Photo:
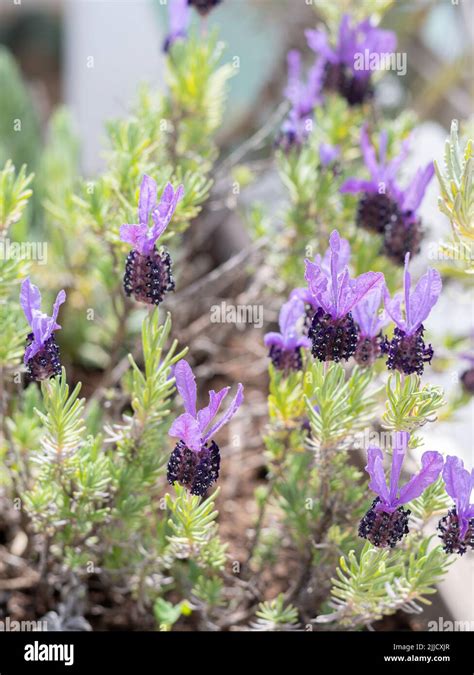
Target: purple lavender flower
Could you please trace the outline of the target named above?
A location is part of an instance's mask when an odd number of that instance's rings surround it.
[[[299,147],[304,144],[311,132],[313,123],[312,119],[314,107],[321,102],[320,94],[321,82],[321,69],[316,65],[311,68],[306,82],[302,81],[301,53],[296,50],[291,50],[287,55],[288,69],[288,82],[285,92],[286,97],[291,104],[290,112],[283,123],[276,141],[277,146],[286,152],[295,147]]]
[[[190,16],[188,0],[170,0],[168,13],[169,17],[169,32],[164,42],[163,49],[165,53],[169,51],[171,47],[177,40],[186,39]]]
[[[321,165],[324,168],[328,167],[334,164],[340,155],[340,150],[339,146],[334,146],[330,144],[326,143],[321,143],[319,149],[319,153]]]
[[[287,372],[291,370],[302,370],[302,363],[301,348],[307,348],[311,346],[311,340],[298,334],[297,324],[305,315],[305,306],[304,302],[296,297],[290,297],[290,300],[283,305],[280,311],[279,320],[280,333],[274,332],[270,332],[265,335],[264,340],[266,346],[270,347],[269,355],[275,368]]]
[[[172,453],[168,465],[167,476],[168,482],[172,484],[177,481],[195,495],[203,496],[212,483],[218,479],[220,466],[220,449],[211,439],[221,427],[229,421],[243,402],[243,386],[239,383],[236,395],[226,412],[217,422],[214,421],[222,402],[231,388],[225,387],[217,393],[211,389],[209,393],[209,405],[198,412],[196,406],[197,396],[195,378],[189,365],[185,360],[180,360],[176,365],[174,371],[177,389],[184,402],[185,412],[174,421],[168,433],[179,440]]]
[[[138,210],[138,224],[124,224],[120,229],[120,237],[122,241],[132,244],[133,248],[127,258],[124,279],[124,289],[127,296],[133,295],[138,302],[157,305],[163,300],[165,293],[174,289],[174,282],[171,271],[171,259],[168,252],[163,249],[159,252],[156,248],[156,242],[163,233],[168,225],[179,201],[183,197],[184,189],[181,184],[175,191],[169,182],[165,188],[157,205],[157,187],[155,181],[145,174],[141,182]],[[151,214],[154,226],[147,226]]]
[[[421,457],[422,469],[406,483],[403,487],[399,487],[400,475],[410,436],[407,432],[397,432],[393,434],[392,445],[392,460],[389,484],[387,484],[383,467],[383,454],[381,449],[377,447],[370,447],[367,452],[368,458],[366,470],[370,477],[369,487],[377,496],[371,507],[361,521],[359,528],[359,536],[368,540],[375,546],[383,548],[389,546],[393,548],[409,531],[408,524],[409,510],[404,509],[403,505],[420,496],[426,488],[438,478],[443,466],[443,459],[439,452],[427,451]]]
[[[306,35],[309,47],[319,56],[319,62],[324,70],[323,86],[325,90],[337,92],[346,99],[349,105],[361,104],[373,96],[373,87],[371,81],[371,70],[365,66],[385,54],[395,51],[397,42],[395,34],[390,31],[381,30],[373,26],[369,20],[362,21],[354,26],[350,26],[350,19],[349,15],[343,15],[339,29],[338,43],[335,47],[331,46],[325,30],[307,30]]]
[[[383,341],[382,330],[389,322],[389,319],[385,312],[380,313],[380,308],[383,292],[382,287],[376,287],[365,296],[354,308],[352,314],[358,328],[358,340],[354,356],[356,362],[361,366],[367,367],[372,365],[378,357],[382,355],[382,345]]]
[[[393,336],[391,340],[386,339],[382,346],[382,351],[388,355],[387,365],[389,369],[395,369],[407,375],[412,373],[423,374],[425,363],[431,363],[433,352],[431,344],[426,347],[423,337],[424,329],[423,322],[427,317],[439,298],[442,288],[442,283],[440,275],[437,270],[430,268],[418,281],[415,288],[411,291],[411,278],[408,269],[410,255],[406,254],[405,263],[404,286],[404,300],[405,310],[403,319],[402,306],[403,297],[401,293],[397,294],[391,299],[387,289],[384,289],[386,311],[396,325]]]
[[[188,0],[188,6],[194,6],[197,11],[203,16],[206,16],[211,10],[222,2],[222,0]]]
[[[20,295],[20,302],[27,320],[31,327],[32,331],[27,337],[27,344],[24,355],[24,359],[29,379],[39,381],[48,379],[61,373],[61,366],[59,349],[53,333],[62,327],[57,322],[59,307],[67,299],[64,289],[59,292],[54,303],[52,317],[48,316],[41,311],[41,294],[38,288],[27,277],[22,283]]]
[[[318,306],[309,331],[309,336],[312,341],[312,354],[321,361],[331,360],[338,361],[342,359],[348,360],[354,353],[357,345],[357,330],[351,312],[356,305],[372,288],[383,283],[383,274],[370,271],[354,279],[350,278],[346,262],[347,252],[337,231],[333,230],[329,240],[330,248],[325,257],[319,262],[305,261],[306,267],[305,276],[310,291]]]
[[[474,471],[470,473],[464,467],[463,461],[455,456],[447,456],[443,471],[443,479],[445,483],[447,494],[454,500],[454,507],[440,520],[437,528],[440,532],[439,536],[443,543],[443,547],[447,554],[456,553],[463,555],[469,547],[474,550],[474,505],[471,501],[471,494],[474,487]]]
[[[396,182],[396,174],[408,154],[409,140],[405,141],[398,156],[389,162],[386,160],[387,136],[385,130],[380,134],[378,156],[367,135],[367,125],[363,125],[361,136],[361,148],[366,166],[371,176],[370,181],[351,177],[345,181],[339,190],[344,193],[363,193],[358,205],[357,218],[358,225],[383,235],[383,252],[397,264],[403,264],[406,252],[414,254],[419,252],[423,233],[421,221],[417,213],[427,187],[434,173],[434,167],[432,161],[423,169],[418,170],[414,178],[406,189],[401,189]]]
[[[467,394],[474,395],[474,353],[465,353],[461,355],[461,359],[462,358],[470,364],[467,369],[462,373],[461,378],[462,385],[464,390]]]

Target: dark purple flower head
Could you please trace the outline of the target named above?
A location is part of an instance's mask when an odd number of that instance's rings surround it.
[[[270,347],[269,355],[275,368],[286,371],[291,370],[300,370],[302,367],[300,348],[310,348],[311,342],[308,338],[301,335],[298,328],[298,323],[304,319],[305,313],[305,303],[295,295],[290,300],[283,305],[280,311],[279,320],[280,333],[274,332],[267,333],[264,337],[264,342],[267,347]]]
[[[318,262],[305,261],[306,268],[305,275],[311,293],[321,308],[334,319],[339,319],[347,315],[364,296],[373,288],[382,284],[384,279],[383,274],[370,271],[363,274],[354,279],[350,278],[347,262],[348,254],[347,242],[341,239],[338,232],[334,229],[329,240],[330,247],[323,259]]]
[[[167,251],[157,252],[156,243],[168,225],[179,201],[185,192],[181,184],[175,191],[170,183],[167,184],[159,201],[157,204],[157,187],[155,181],[145,174],[141,182],[138,210],[138,224],[124,224],[120,229],[121,240],[130,243],[133,247],[127,258],[124,280],[124,289],[127,296],[133,295],[137,301],[147,304],[158,305],[163,299],[165,293],[174,289],[174,282],[171,271],[171,260]],[[150,215],[153,225],[149,227]]]
[[[198,411],[196,407],[197,397],[195,378],[190,366],[184,359],[176,364],[174,371],[177,389],[184,402],[185,413],[181,414],[173,423],[168,433],[172,437],[178,438],[179,442],[172,453],[168,467],[168,480],[171,484],[177,481],[184,485],[194,494],[202,495],[218,476],[220,460],[219,448],[211,439],[232,417],[243,402],[243,386],[239,383],[236,395],[224,415],[217,422],[215,419],[222,403],[231,388],[227,386],[218,392],[211,390],[209,394],[209,405]]]
[[[419,280],[412,291],[411,286],[411,278],[408,269],[410,255],[408,253],[405,259],[404,294],[396,294],[392,300],[387,289],[384,289],[385,297],[385,308],[387,313],[396,324],[394,335],[391,341],[386,341],[383,348],[388,355],[387,365],[389,369],[396,369],[405,374],[417,373],[421,375],[424,369],[424,363],[430,363],[433,356],[433,351],[430,345],[426,347],[423,338],[424,329],[423,322],[427,317],[439,298],[442,288],[441,276],[437,270],[430,268]],[[401,310],[404,301],[404,312]]]
[[[454,507],[450,512],[439,521],[438,529],[446,552],[464,554],[469,547],[474,550],[474,504],[471,500],[471,494],[474,488],[474,471],[470,472],[465,468],[462,460],[455,456],[447,456],[443,471],[443,479],[445,483],[447,494],[453,499]]]
[[[168,11],[169,19],[169,32],[164,42],[163,49],[167,53],[176,40],[186,39],[188,27],[190,19],[190,10],[188,0],[169,0],[169,7]]]
[[[370,175],[370,179],[348,178],[339,189],[343,193],[363,193],[358,205],[357,220],[358,225],[385,235],[383,249],[386,255],[402,265],[406,253],[418,254],[423,233],[422,227],[417,212],[429,183],[434,173],[434,166],[431,161],[425,168],[420,168],[406,189],[400,188],[396,181],[396,176],[408,153],[409,140],[405,141],[398,156],[390,161],[386,160],[387,136],[385,130],[380,134],[378,155],[368,136],[367,125],[363,125],[361,136],[361,147],[366,167]]]
[[[464,353],[460,355],[462,359],[468,362],[469,366],[462,374],[460,378],[462,383],[463,389],[467,394],[474,395],[474,353]]]
[[[354,308],[352,314],[358,328],[358,341],[354,358],[358,364],[365,367],[373,364],[378,357],[382,355],[382,329],[388,324],[390,320],[385,312],[380,310],[383,291],[382,287],[376,287],[367,294]]]
[[[374,60],[373,54],[381,55],[393,52],[397,43],[395,34],[390,31],[381,30],[372,25],[369,19],[352,26],[348,15],[343,15],[339,29],[338,43],[334,46],[330,45],[327,32],[322,29],[305,31],[309,47],[320,57],[318,62],[323,65],[325,74],[324,83],[324,88],[328,90],[334,90],[346,98],[350,105],[362,103],[373,94],[371,83],[371,71],[364,66]]]
[[[301,55],[298,50],[291,50],[287,55],[288,69],[288,83],[285,91],[285,95],[291,105],[290,111],[283,123],[276,141],[277,145],[286,152],[293,147],[302,145],[311,133],[313,122],[312,118],[314,107],[320,103],[321,73],[320,68],[316,65],[310,69],[306,83],[302,78]]]
[[[376,546],[382,547],[389,546],[393,547],[408,531],[408,516],[410,512],[404,509],[403,505],[420,496],[426,488],[438,478],[443,466],[443,459],[440,453],[433,451],[427,451],[421,457],[422,469],[401,488],[399,484],[402,466],[408,445],[409,437],[408,432],[397,432],[393,434],[392,445],[392,462],[388,485],[383,466],[383,454],[381,449],[377,447],[370,447],[367,452],[368,458],[366,470],[370,477],[369,488],[375,493],[377,497],[372,506],[362,520],[359,529],[359,535],[367,539]]]
[[[24,361],[31,379],[40,380],[46,379],[61,373],[61,364],[59,358],[59,351],[53,333],[62,327],[57,323],[59,308],[66,298],[64,289],[59,292],[54,303],[51,317],[41,312],[41,294],[38,288],[27,277],[22,283],[20,295],[20,302],[27,320],[31,327],[32,331],[28,336],[24,357]]]
[[[211,10],[222,2],[222,0],[188,0],[188,6],[194,6],[197,11],[203,16],[206,16]]]

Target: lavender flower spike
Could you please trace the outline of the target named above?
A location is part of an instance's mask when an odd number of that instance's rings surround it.
[[[177,481],[195,495],[203,496],[212,483],[218,479],[220,467],[220,450],[216,443],[211,439],[223,425],[229,421],[243,402],[243,386],[239,383],[236,395],[224,415],[216,422],[214,421],[222,402],[231,388],[227,386],[218,392],[211,390],[209,394],[209,405],[198,411],[196,406],[197,398],[195,378],[190,366],[185,360],[180,360],[175,367],[174,373],[177,389],[184,403],[185,412],[174,421],[168,433],[172,437],[179,439],[169,459],[167,473],[168,482],[172,484]]]
[[[275,368],[287,372],[291,370],[302,370],[302,363],[301,348],[308,348],[312,345],[309,339],[298,334],[297,325],[300,320],[305,316],[305,305],[302,300],[294,296],[286,303],[282,307],[280,311],[279,320],[280,333],[274,332],[267,333],[264,338],[265,345],[270,348],[269,355]]]
[[[38,381],[48,379],[61,373],[61,366],[59,350],[53,333],[62,327],[57,323],[59,308],[66,298],[64,289],[59,292],[54,303],[52,317],[48,316],[41,311],[41,295],[39,290],[27,277],[22,283],[20,295],[20,302],[27,320],[31,327],[32,331],[27,337],[27,344],[24,356],[24,360],[29,378]]]
[[[368,458],[366,470],[370,477],[369,487],[377,496],[368,512],[362,519],[359,528],[359,536],[368,540],[375,546],[383,548],[389,546],[393,548],[409,531],[408,524],[409,510],[404,509],[403,505],[420,496],[426,488],[437,479],[443,467],[443,459],[440,453],[433,451],[427,451],[421,457],[422,469],[403,486],[399,487],[402,466],[408,445],[410,435],[406,432],[394,432],[392,442],[392,462],[389,483],[387,484],[383,467],[383,454],[381,449],[377,447],[370,447],[367,452]]]
[[[447,456],[443,471],[443,477],[448,495],[454,500],[454,507],[440,520],[437,528],[440,532],[439,536],[443,543],[443,547],[447,554],[456,553],[462,556],[469,548],[474,549],[474,504],[471,500],[471,494],[474,488],[474,470],[470,473],[464,466],[463,461],[455,456]]]
[[[399,155],[389,162],[386,160],[387,136],[385,130],[380,134],[378,146],[378,156],[375,148],[370,142],[367,131],[367,125],[364,125],[361,132],[361,148],[365,163],[370,175],[370,180],[349,178],[342,184],[340,191],[344,193],[363,193],[359,201],[356,221],[358,225],[383,235],[383,252],[396,263],[403,264],[406,252],[414,254],[419,253],[423,232],[421,221],[417,213],[427,187],[434,173],[434,166],[431,161],[425,168],[420,168],[406,189],[401,189],[396,182],[396,175],[407,155],[409,147],[409,138],[403,143]]]
[[[376,287],[367,294],[354,308],[352,314],[358,328],[358,341],[354,357],[357,363],[361,366],[371,366],[382,353],[381,347],[383,342],[382,329],[389,323],[390,319],[384,311],[380,314],[380,308],[383,292],[382,287]]]
[[[159,252],[156,248],[156,242],[168,226],[178,203],[185,193],[182,184],[175,191],[170,183],[166,185],[160,200],[157,205],[157,187],[155,182],[151,177],[144,175],[141,183],[138,210],[138,224],[124,224],[120,229],[120,239],[134,246],[127,258],[124,279],[124,289],[127,296],[133,295],[138,302],[157,305],[162,301],[165,294],[174,289],[174,282],[171,271],[171,259],[166,249]],[[153,226],[147,226],[151,215]]]
[[[285,91],[285,95],[291,105],[290,111],[283,123],[276,141],[276,145],[286,152],[295,147],[299,147],[304,144],[311,132],[313,123],[312,117],[315,106],[321,102],[320,92],[322,71],[316,64],[311,68],[306,83],[302,79],[301,53],[296,50],[291,50],[287,55],[288,69],[288,83]]]
[[[312,341],[312,354],[322,361],[331,360],[338,361],[342,359],[348,360],[354,353],[357,345],[357,331],[351,311],[373,288],[383,283],[383,274],[370,271],[351,280],[347,264],[341,265],[341,260],[345,262],[346,253],[337,230],[334,230],[330,236],[329,269],[326,268],[325,259],[320,262],[305,261],[306,267],[305,276],[310,291],[319,307],[313,318],[309,334]]]
[[[170,0],[169,8],[168,12],[169,16],[169,32],[164,42],[163,49],[165,53],[169,51],[171,47],[177,40],[186,39],[190,16],[190,9],[188,4],[188,0]]]
[[[311,49],[318,55],[320,64],[324,71],[323,85],[325,90],[337,92],[346,99],[350,106],[361,104],[373,97],[373,87],[371,81],[371,69],[365,67],[378,57],[381,61],[382,55],[395,51],[397,41],[394,32],[381,30],[372,25],[368,19],[353,26],[350,25],[350,19],[348,15],[343,15],[339,29],[338,43],[334,46],[330,46],[326,30],[310,30],[306,31],[307,42]]]
[[[431,345],[426,346],[423,337],[424,329],[423,322],[427,317],[439,298],[442,288],[441,276],[437,270],[430,268],[419,280],[415,288],[411,291],[411,277],[408,270],[410,255],[407,253],[405,260],[404,291],[404,299],[405,311],[403,317],[402,308],[402,295],[398,294],[391,299],[387,289],[384,290],[386,311],[396,325],[393,337],[390,341],[386,340],[382,346],[383,351],[388,355],[387,365],[389,369],[396,369],[405,374],[417,373],[422,376],[425,362],[431,363],[433,352]]]

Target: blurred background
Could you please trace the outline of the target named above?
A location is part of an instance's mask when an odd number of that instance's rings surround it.
[[[101,166],[101,143],[105,120],[126,114],[140,81],[147,81],[157,87],[163,86],[163,57],[161,48],[167,28],[167,0],[1,0],[0,5],[0,43],[2,47],[0,66],[2,125],[0,132],[0,158],[11,155],[15,164],[25,162],[34,169],[52,111],[61,103],[66,103],[72,112],[80,140],[80,160],[84,174],[94,174]],[[398,0],[383,20],[384,27],[395,30],[399,39],[398,51],[407,52],[408,72],[404,78],[388,71],[379,92],[380,103],[394,115],[403,107],[411,106],[421,118],[435,120],[447,128],[452,118],[466,119],[472,112],[472,82],[469,77],[473,63],[474,4],[468,0]],[[289,49],[305,45],[304,29],[316,23],[318,8],[325,9],[325,0],[225,0],[208,18],[209,28],[216,23],[223,41],[228,45],[228,53],[238,59],[239,75],[232,81],[231,98],[221,136],[223,147],[235,145],[263,123],[270,112],[281,100],[286,70],[286,54]],[[5,61],[7,53],[12,55],[28,87],[28,97],[23,101],[25,122],[29,134],[10,134],[9,110],[18,109]]]

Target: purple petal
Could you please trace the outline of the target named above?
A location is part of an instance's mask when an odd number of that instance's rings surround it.
[[[273,345],[284,347],[284,340],[283,336],[279,333],[275,332],[267,332],[264,337],[264,342],[265,346],[269,347]]]
[[[41,294],[37,286],[31,283],[30,278],[28,277],[22,282],[20,294],[20,303],[27,320],[31,325],[32,322],[33,310],[40,311],[41,307]]]
[[[339,305],[337,312],[338,317],[344,316],[350,312],[360,300],[362,300],[374,287],[381,286],[384,282],[384,277],[383,273],[370,271],[360,275],[353,280],[347,280],[341,284]]]
[[[305,30],[305,34],[308,46],[315,52],[326,60],[335,63],[337,62],[337,56],[332,48],[330,47],[327,33],[323,30]]]
[[[340,148],[327,143],[321,143],[319,149],[319,156],[322,167],[326,167],[333,163],[340,155]]]
[[[321,304],[321,300],[328,286],[329,280],[322,270],[320,265],[314,263],[308,260],[305,260],[305,278],[308,284],[309,290],[313,297]],[[323,309],[328,310],[323,305]],[[322,300],[326,305],[325,299]]]
[[[209,405],[197,412],[197,417],[201,433],[203,433],[207,427],[212,421],[217,414],[218,411],[222,402],[225,398],[231,387],[225,387],[217,393],[212,389],[209,393]]]
[[[236,395],[229,407],[225,413],[218,422],[211,427],[207,432],[204,437],[203,441],[206,442],[214,435],[215,435],[220,428],[228,422],[237,411],[243,401],[243,385],[239,383]]]
[[[61,326],[56,323],[57,318],[59,311],[59,307],[65,302],[66,298],[66,294],[64,290],[61,290],[57,295],[56,299],[53,306],[52,321],[53,319],[54,326],[53,330],[61,329]]]
[[[399,328],[404,331],[406,330],[406,323],[403,318],[402,307],[403,295],[400,293],[396,294],[392,299],[386,286],[383,289],[384,294],[384,298],[385,310],[390,317]]]
[[[383,467],[383,455],[380,448],[371,446],[367,449],[367,464],[365,468],[370,477],[369,487],[375,494],[379,496],[382,501],[387,504],[389,503],[389,494],[384,472]]]
[[[458,515],[463,515],[467,513],[469,509],[472,486],[471,477],[469,473],[464,467],[463,461],[458,456],[447,456],[443,471],[443,479],[445,483],[447,493],[455,502]]]
[[[434,482],[438,477],[443,467],[443,458],[440,453],[433,451],[426,451],[422,457],[422,467],[420,471],[408,481],[408,483],[400,489],[399,497],[396,502],[397,505],[405,504],[420,496],[426,488]]]
[[[409,187],[404,191],[403,196],[402,208],[404,211],[415,212],[418,208],[424,196],[426,189],[434,174],[434,165],[431,161],[424,169],[419,169],[411,182]]]
[[[380,307],[383,291],[383,287],[376,287],[354,306],[352,311],[353,317],[355,321],[358,325],[362,336],[371,338],[376,337],[384,326],[389,322],[389,318],[385,312],[380,313]]]
[[[198,422],[192,415],[186,412],[184,413],[174,420],[169,430],[168,435],[184,441],[188,448],[196,452],[200,452],[202,445],[201,434]]]
[[[279,325],[281,333],[284,336],[295,333],[295,326],[305,314],[304,302],[295,297],[282,305],[279,317]]]
[[[380,169],[377,160],[375,150],[369,138],[367,130],[367,124],[364,124],[361,131],[361,135],[360,144],[366,167],[367,167],[374,182],[378,183],[380,178]]]
[[[190,366],[189,365],[186,360],[182,359],[176,365],[174,369],[174,376],[176,380],[176,386],[179,393],[183,400],[185,409],[191,416],[196,417],[196,405],[197,395],[195,377]]]
[[[438,271],[432,268],[428,268],[427,272],[420,278],[415,288],[409,296],[409,303],[406,307],[407,326],[409,334],[415,332],[427,317],[439,298],[442,288],[442,282],[441,277]]]
[[[140,224],[148,225],[149,216],[156,203],[157,191],[156,182],[149,176],[145,174],[143,177],[140,188],[139,202],[138,207],[138,220]]]
[[[316,309],[318,307],[318,303],[316,302],[314,297],[310,291],[307,287],[300,287],[302,288],[297,288],[292,291],[290,295],[290,299],[295,297],[301,300],[306,304],[310,305]],[[474,361],[474,355],[473,358]]]
[[[132,224],[123,224],[120,229],[120,237],[121,241],[131,244],[133,248],[141,252],[142,246],[147,236],[148,227],[146,225]]]
[[[354,178],[350,178],[343,182],[339,189],[341,193],[357,193],[361,192],[368,193],[374,193],[378,192],[379,187],[377,182]]]
[[[182,198],[184,194],[184,185],[179,185],[175,192],[170,182],[168,183],[164,190],[159,203],[153,214],[154,225],[152,229],[151,237],[154,245],[157,239],[162,235],[169,223],[173,215],[178,203]]]
[[[170,33],[174,35],[184,35],[188,26],[190,18],[190,8],[188,4],[188,0],[171,0],[169,7],[169,23]]]
[[[391,503],[395,502],[397,495],[399,481],[400,477],[401,469],[408,445],[409,435],[407,432],[396,432],[393,434],[392,449],[392,460],[390,480],[390,499]]]

